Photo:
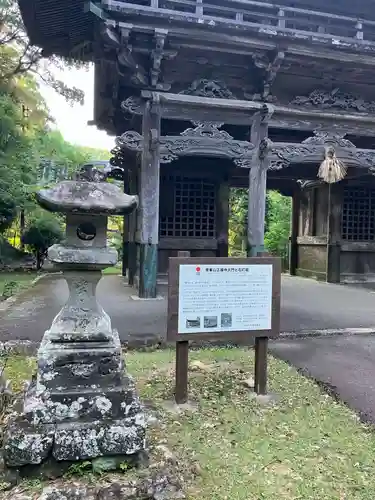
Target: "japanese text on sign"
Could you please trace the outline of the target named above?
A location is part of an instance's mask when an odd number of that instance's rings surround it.
[[[182,334],[242,331],[270,330],[272,319],[272,264],[252,265],[190,265],[181,264],[179,268],[179,299],[178,322],[178,333]]]

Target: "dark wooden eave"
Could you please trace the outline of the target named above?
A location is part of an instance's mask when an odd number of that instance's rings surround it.
[[[218,32],[233,28],[240,34],[241,28],[250,29],[252,25],[259,38],[272,34],[274,16],[278,10],[285,11],[285,20],[296,15],[296,21],[305,18],[305,23],[309,16],[313,19],[310,30],[307,24],[298,37],[302,41],[307,36],[310,42],[326,39],[331,44],[332,33],[316,31],[313,25],[318,24],[326,25],[328,17],[332,23],[342,23],[342,32],[339,37],[349,37],[359,45],[366,44],[366,33],[372,27],[371,20],[375,20],[373,0],[363,0],[355,3],[348,0],[336,0],[328,4],[323,0],[284,0],[278,5],[265,1],[247,2],[224,0],[205,0],[199,4],[188,0],[163,0],[146,2],[139,0],[139,3],[114,0],[98,0],[94,1],[84,0],[18,0],[25,26],[32,43],[40,46],[48,53],[56,53],[60,55],[67,55],[78,46],[93,41],[95,16],[104,19],[114,17],[115,20],[127,23],[137,21],[146,27],[149,17],[157,26],[157,18],[164,19],[168,25],[183,26],[185,20],[191,27],[195,25],[207,31]],[[280,35],[284,36],[293,35],[295,30],[281,20],[279,24]],[[364,40],[355,35],[356,19],[363,19],[364,31]],[[262,29],[262,18],[258,13],[261,6],[267,20],[265,26],[270,23],[270,31],[267,35],[267,29]]]
[[[123,111],[137,115],[143,115],[144,99],[151,99],[160,109],[161,116],[166,119],[177,120],[204,121],[214,121],[229,124],[250,126],[252,121],[252,114],[263,109],[264,103],[251,101],[224,99],[215,99],[189,95],[143,91],[142,98],[129,100],[123,104]],[[267,104],[270,114],[269,127],[312,131],[318,129],[330,130],[332,133],[336,128],[342,132],[367,136],[374,136],[375,118],[373,114],[341,112],[292,107],[273,104]]]
[[[69,57],[73,55],[75,50],[79,49],[81,53],[77,53],[78,58],[82,58],[82,49],[94,40],[94,26],[96,21],[92,13],[85,11],[86,0],[18,0],[21,13],[26,30],[32,44],[41,47],[47,55],[55,54]],[[87,52],[92,51],[92,46]]]
[[[95,61],[95,94],[94,121],[97,126],[117,135],[132,127],[126,121],[120,104],[130,96],[139,96],[142,90],[164,90],[177,94],[184,91],[196,79],[207,73],[213,81],[222,79],[240,102],[277,98],[277,103],[287,107],[294,97],[307,95],[323,83],[327,87],[327,73],[331,91],[339,85],[345,93],[355,91],[366,101],[375,103],[375,18],[374,1],[364,0],[356,3],[344,0],[327,3],[322,0],[284,0],[278,5],[263,1],[243,0],[204,0],[198,3],[191,0],[138,0],[130,2],[115,0],[18,0],[27,31],[33,44],[41,46],[47,55],[52,53],[78,59]],[[328,122],[317,113],[309,118],[304,118],[303,105],[293,118],[284,119],[279,113],[271,127],[310,130]],[[374,113],[370,111],[351,121],[340,116],[337,124],[330,120],[329,125],[333,127],[349,125],[349,133],[360,135],[373,135],[371,117]],[[207,120],[217,118],[212,109],[205,115]],[[245,112],[240,120],[244,126],[249,120]],[[226,111],[228,123],[235,123]]]

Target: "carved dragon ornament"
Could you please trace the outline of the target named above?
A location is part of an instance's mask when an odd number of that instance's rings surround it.
[[[288,104],[296,106],[303,106],[309,108],[318,108],[322,110],[329,109],[335,109],[343,111],[348,111],[362,113],[375,113],[375,101],[368,101],[352,94],[343,92],[338,88],[331,91],[316,89],[306,96],[297,96]]]

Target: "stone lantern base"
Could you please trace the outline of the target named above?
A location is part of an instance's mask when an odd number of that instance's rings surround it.
[[[8,466],[17,467],[29,464],[39,464],[52,455],[57,461],[77,461],[108,455],[133,455],[144,449],[146,428],[145,415],[136,392],[133,380],[125,371],[118,332],[111,329],[109,318],[96,302],[93,283],[100,278],[100,273],[92,273],[89,280],[87,274],[67,279],[74,301],[66,305],[56,318],[50,330],[46,332],[38,352],[38,371],[25,396],[22,410],[8,426],[4,438],[4,458]],[[79,327],[83,334],[77,336],[71,331]],[[94,329],[100,325],[101,335]],[[77,306],[77,292],[80,297]]]

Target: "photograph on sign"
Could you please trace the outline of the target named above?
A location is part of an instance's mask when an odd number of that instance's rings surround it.
[[[212,264],[206,265],[180,264],[179,272],[178,334],[209,333],[221,332],[225,331],[230,332],[271,330],[272,322],[272,296],[273,268],[272,264]]]

